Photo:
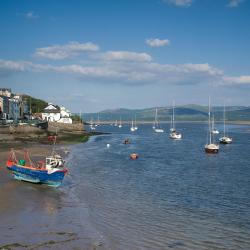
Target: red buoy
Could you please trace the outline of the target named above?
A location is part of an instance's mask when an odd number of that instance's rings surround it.
[[[138,159],[138,154],[136,153],[132,153],[131,155],[130,153],[130,157],[133,161],[134,160]]]

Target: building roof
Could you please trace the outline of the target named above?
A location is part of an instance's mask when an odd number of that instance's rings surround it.
[[[59,113],[61,112],[57,109],[43,109],[45,110],[41,113]]]

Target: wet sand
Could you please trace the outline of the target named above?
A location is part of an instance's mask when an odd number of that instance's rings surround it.
[[[11,148],[15,148],[17,155],[22,155],[24,148],[28,150],[33,160],[37,160],[42,159],[51,152],[53,146],[36,143],[19,143],[14,142],[10,143],[1,143],[0,146],[0,235],[0,249],[102,249],[101,243],[97,241],[98,237],[92,232],[90,232],[89,228],[84,222],[84,218],[81,218],[81,212],[77,207],[76,201],[70,198],[67,191],[70,185],[67,181],[67,175],[63,183],[64,187],[54,188],[43,185],[35,184],[14,180],[6,168],[5,164],[8,157],[8,153]],[[56,147],[56,151],[66,157],[70,150],[69,146],[60,145]]]

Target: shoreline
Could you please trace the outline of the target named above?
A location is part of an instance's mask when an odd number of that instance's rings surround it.
[[[228,124],[233,124],[246,125],[250,125],[250,121],[249,120],[245,121],[244,120],[232,121],[229,120],[225,122]],[[194,120],[193,121],[187,120],[176,120],[177,123],[203,123],[201,124],[207,123],[207,120],[200,121]],[[136,121],[137,124],[152,124],[153,121]],[[104,121],[99,123],[102,125],[109,125],[114,123],[114,121]],[[171,124],[171,121],[160,121],[161,124]],[[131,121],[123,121],[123,124],[130,125],[131,123]],[[223,120],[215,122],[218,124],[223,124]],[[88,125],[87,123],[86,125]]]
[[[38,134],[33,133],[29,134],[23,133],[14,134],[8,133],[3,132],[0,127],[0,167],[4,168],[8,157],[8,153],[12,149],[14,149],[18,156],[22,157],[25,150],[29,152],[31,159],[35,161],[40,160],[44,158],[49,155],[52,150],[54,142],[48,140],[48,136],[52,134],[44,130]],[[55,150],[64,158],[70,153],[70,146],[75,144],[84,143],[88,141],[91,136],[100,135],[105,133],[98,132],[76,131],[65,131],[63,132],[59,132],[56,138]]]

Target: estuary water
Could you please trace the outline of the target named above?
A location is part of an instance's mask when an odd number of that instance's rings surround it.
[[[69,172],[60,188],[54,189],[43,186],[39,186],[4,178],[2,188],[6,190],[7,207],[1,206],[2,211],[0,231],[0,241],[2,246],[8,243],[13,247],[36,249],[77,249],[218,249],[250,249],[250,126],[230,125],[228,129],[233,139],[233,145],[221,145],[219,154],[215,155],[204,154],[204,147],[207,137],[207,124],[183,123],[177,125],[183,136],[183,140],[172,140],[168,138],[169,128],[167,124],[164,128],[166,133],[154,133],[150,125],[139,125],[138,131],[132,134],[126,125],[121,128],[109,126],[100,126],[96,130],[112,133],[93,137],[86,143],[72,146],[67,161]],[[139,153],[138,160],[130,160],[129,155],[134,152]],[[128,137],[132,144],[125,145],[121,142]],[[216,126],[221,130],[223,126]]]

